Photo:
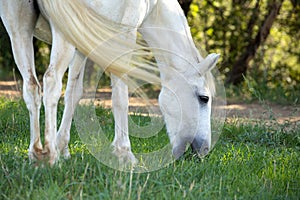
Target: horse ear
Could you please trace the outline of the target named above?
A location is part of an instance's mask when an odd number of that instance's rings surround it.
[[[203,75],[208,72],[212,70],[216,65],[220,56],[220,54],[212,53],[210,54],[203,60],[199,63],[199,68],[201,75]]]

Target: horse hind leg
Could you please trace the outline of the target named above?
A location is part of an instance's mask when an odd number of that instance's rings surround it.
[[[44,94],[43,101],[45,109],[45,138],[44,153],[46,156],[50,165],[52,165],[58,160],[59,156],[59,152],[57,148],[56,140],[57,132],[57,109],[58,101],[61,95],[62,83],[62,78],[75,52],[75,48],[71,45],[57,32],[56,33],[55,27],[52,27],[52,33],[53,39],[49,66],[44,76],[43,80],[44,86],[43,90]]]
[[[74,116],[75,109],[83,93],[83,79],[86,60],[86,57],[77,50],[75,54],[69,69],[67,86],[64,100],[65,106],[62,121],[60,127],[58,131],[56,140],[57,142],[57,146],[62,156],[67,160],[70,156],[68,145],[70,138],[70,132],[72,120],[73,114]]]

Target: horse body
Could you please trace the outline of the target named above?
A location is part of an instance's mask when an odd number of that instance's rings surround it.
[[[52,47],[50,64],[44,76],[44,94],[43,101],[45,108],[45,145],[43,150],[39,137],[39,110],[41,102],[40,87],[36,78],[33,61],[32,38],[37,16],[33,1],[0,1],[0,13],[11,39],[16,62],[24,80],[24,98],[30,112],[31,130],[31,141],[29,149],[30,159],[39,158],[45,154],[49,159],[50,164],[54,163],[58,157],[59,151],[69,157],[68,148],[70,126],[75,107],[82,93],[83,64],[86,55],[112,73],[112,95],[113,111],[116,123],[115,128],[115,137],[113,143],[116,155],[120,155],[131,162],[136,162],[131,150],[128,134],[128,89],[125,82],[124,74],[152,82],[158,82],[158,78],[147,71],[138,68],[133,70],[127,66],[131,59],[131,54],[120,60],[111,63],[115,57],[130,51],[135,48],[136,32],[139,31],[152,49],[154,53],[160,73],[162,89],[159,98],[160,106],[166,122],[168,132],[173,149],[173,154],[177,158],[185,152],[186,144],[191,143],[199,154],[206,154],[210,148],[210,121],[211,103],[214,89],[210,70],[216,63],[219,56],[214,54],[209,56],[205,59],[199,54],[193,42],[186,19],[177,1],[173,0],[152,0],[126,1],[114,0],[110,1],[90,0],[67,0],[63,1],[43,0],[38,0],[39,7],[51,26],[52,36]],[[71,60],[65,102],[65,108],[62,123],[57,134],[56,121],[57,103],[60,96],[62,76]],[[11,12],[21,11],[28,17],[10,18]],[[22,46],[26,41],[26,48],[32,49],[29,55],[23,55]],[[171,53],[161,54],[160,49],[165,49]],[[117,49],[117,53],[113,54],[112,49]],[[113,38],[113,42],[104,42]],[[146,68],[153,69],[150,65]],[[100,43],[101,49],[97,49]]]

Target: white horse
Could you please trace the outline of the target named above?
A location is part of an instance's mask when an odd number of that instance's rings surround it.
[[[115,154],[132,162],[136,161],[131,151],[127,125],[128,95],[126,77],[133,77],[151,82],[158,82],[158,78],[154,74],[150,73],[149,69],[155,70],[151,64],[134,61],[140,68],[131,68],[128,63],[133,53],[123,59],[115,60],[116,56],[122,55],[136,49],[144,49],[144,53],[138,52],[137,55],[146,55],[149,49],[153,50],[160,73],[160,77],[162,88],[159,98],[159,102],[162,109],[174,155],[176,159],[183,154],[189,142],[200,155],[207,154],[211,145],[211,130],[210,125],[211,103],[214,92],[214,85],[210,71],[215,65],[220,55],[212,54],[204,59],[197,50],[194,44],[184,15],[177,1],[173,0],[122,1],[118,0],[103,1],[97,0],[39,0],[38,5],[51,27],[53,42],[51,57],[51,62],[44,78],[44,102],[46,119],[45,130],[45,144],[43,149],[40,140],[39,129],[40,87],[36,78],[33,60],[32,37],[37,17],[33,1],[2,1],[0,3],[0,13],[11,39],[15,60],[24,80],[24,99],[30,112],[31,130],[31,138],[29,153],[31,159],[40,159],[45,156],[49,158],[49,163],[54,164],[60,152],[69,157],[68,148],[71,119],[82,92],[82,64],[86,55],[112,73],[113,99],[113,111],[116,123],[114,140]],[[66,105],[62,123],[57,134],[56,131],[56,109],[61,89],[61,80],[69,62],[74,58],[69,70],[69,77],[65,101]],[[151,48],[135,44],[137,30],[146,41]],[[172,54],[162,54],[158,49],[164,49]],[[174,97],[179,99],[180,105],[173,101]],[[185,59],[177,59],[179,54]]]

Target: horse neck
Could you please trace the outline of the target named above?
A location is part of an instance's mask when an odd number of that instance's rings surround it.
[[[188,70],[191,69],[190,66],[200,62],[204,58],[202,58],[194,44],[186,18],[180,6],[177,1],[173,0],[158,0],[155,6],[152,11],[144,21],[142,25],[139,30],[142,33],[143,37],[152,48],[154,48],[154,53],[156,50],[156,58],[159,62],[161,66],[160,67],[161,69],[163,64],[174,67],[177,70],[184,73]]]

